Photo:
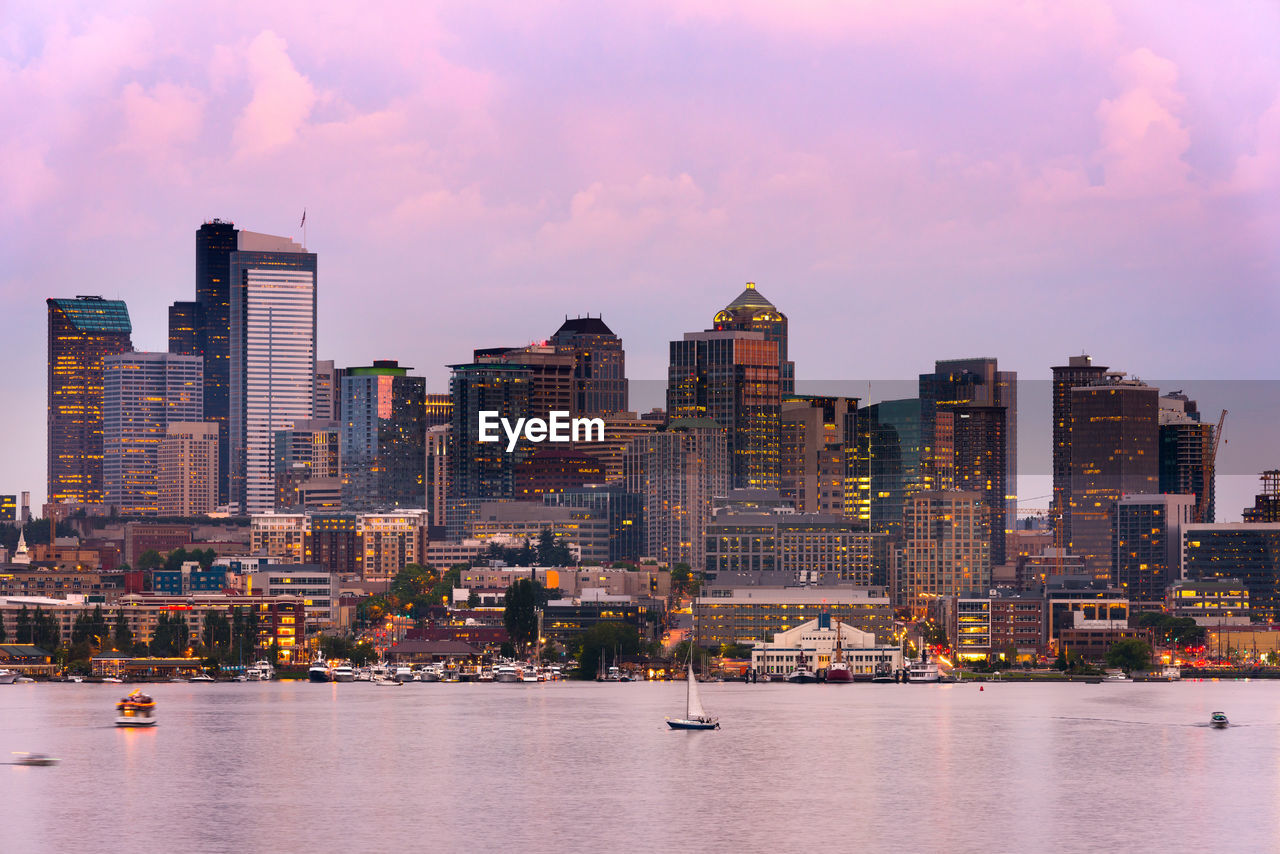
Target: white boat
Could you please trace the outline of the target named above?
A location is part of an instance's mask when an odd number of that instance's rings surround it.
[[[1108,674],[1103,681],[1109,683],[1125,683],[1134,681],[1129,676],[1122,671],[1116,671]]]
[[[0,669],[0,685],[9,684],[14,684],[19,675],[18,672],[7,669]]]
[[[403,683],[395,679],[384,677],[375,677],[372,681],[373,684],[380,687],[397,687],[402,686]]]
[[[414,681],[414,675],[412,669],[406,665],[400,665],[395,668],[393,679],[400,683]]]
[[[803,652],[798,652],[795,667],[791,672],[787,674],[785,678],[788,683],[795,684],[813,684],[818,682],[819,680],[816,674],[808,668],[806,657],[804,656]]]
[[[686,714],[684,718],[671,719],[667,718],[668,726],[673,729],[686,730],[704,730],[719,729],[718,717],[708,716],[701,702],[695,675],[690,660],[687,671]]]
[[[274,668],[271,663],[266,660],[259,660],[246,670],[246,675],[250,681],[270,681],[274,676]]]
[[[494,672],[492,668],[481,668],[477,676],[477,682],[494,682],[495,680]]]
[[[117,702],[117,717],[115,723],[117,727],[136,728],[154,726],[157,722],[154,717],[155,701],[139,689],[136,689]]]
[[[507,663],[502,663],[493,668],[494,681],[501,683],[515,683],[521,681],[520,675],[517,669],[513,664]]]
[[[188,681],[193,682],[212,683],[216,681],[215,679],[207,674],[203,673],[193,677]]]
[[[416,675],[417,681],[425,683],[435,683],[441,681],[441,673],[436,668],[429,666],[423,666],[418,670]]]
[[[936,663],[925,661],[912,662],[908,667],[907,678],[908,683],[937,683],[940,677],[938,665]]]
[[[347,661],[343,661],[332,669],[331,674],[333,682],[349,683],[355,681],[355,673],[351,663]]]
[[[116,677],[109,676],[101,678],[102,683],[121,684],[123,683],[123,679]]]
[[[68,681],[75,683],[84,683],[84,676],[76,674],[68,677]]]
[[[308,672],[308,678],[310,682],[317,683],[326,683],[332,681],[332,672],[327,662],[321,658],[317,658],[311,665]]]

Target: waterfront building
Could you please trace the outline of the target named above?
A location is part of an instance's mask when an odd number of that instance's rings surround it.
[[[1003,588],[995,588],[989,591],[961,593],[948,598],[950,607],[946,624],[949,640],[959,660],[982,659],[992,655],[1002,657],[1007,663],[1043,655],[1048,651],[1045,600],[1040,592],[1026,592]]]
[[[728,492],[730,466],[725,432],[714,420],[704,419],[674,419],[665,431],[653,433],[633,440],[624,459],[624,480],[626,491],[641,495],[643,503],[644,555],[667,564],[686,563],[698,571],[705,566],[706,525],[711,516],[713,499]]]
[[[275,430],[290,428],[298,420],[313,419],[316,341],[317,256],[288,238],[242,231],[236,233],[236,250],[230,254],[230,398],[229,421],[230,449],[230,503],[247,515],[270,511],[275,505],[275,484],[273,459]]]
[[[273,598],[291,596],[301,600],[305,609],[306,629],[307,634],[340,628],[339,589],[339,576],[316,564],[309,563],[301,565],[271,566],[252,572],[247,580],[247,593],[269,596]]]
[[[1051,511],[1056,529],[1059,533],[1058,544],[1065,544],[1071,541],[1068,509],[1071,505],[1072,461],[1073,389],[1092,385],[1103,380],[1108,371],[1107,367],[1094,365],[1089,355],[1069,356],[1067,364],[1052,367],[1052,468],[1053,482],[1051,502]]]
[[[341,430],[338,421],[319,419],[304,419],[296,421],[290,428],[275,431],[273,439],[273,467],[275,486],[275,510],[286,511],[312,507],[317,489],[339,493],[332,501],[331,506],[341,506],[340,455]]]
[[[1244,508],[1242,515],[1243,521],[1247,523],[1273,523],[1280,522],[1280,470],[1269,470],[1261,473],[1262,491],[1256,496],[1254,505],[1250,508]]]
[[[175,421],[168,424],[158,452],[158,468],[159,516],[186,517],[207,515],[217,508],[218,462],[218,426],[211,422],[195,422]]]
[[[754,282],[748,282],[743,292],[714,316],[712,329],[716,331],[739,331],[761,333],[766,339],[775,343],[779,368],[778,372],[780,393],[786,397],[795,393],[795,378],[794,363],[788,360],[788,318],[760,293]]]
[[[235,610],[257,624],[256,653],[265,656],[273,645],[279,647],[282,663],[304,664],[309,658],[306,642],[306,610],[301,598],[292,595],[278,596],[213,593],[195,593],[187,595],[175,596],[151,594],[132,594],[121,597],[107,615],[110,624],[116,613],[123,613],[132,632],[135,643],[150,643],[161,614],[182,617],[187,621],[189,636],[193,642],[200,637],[207,616],[215,612],[233,622]]]
[[[1251,613],[1255,620],[1268,623],[1280,623],[1280,523],[1204,523],[1185,525],[1182,530],[1182,578],[1188,581],[1222,581],[1233,579],[1241,581],[1248,592]]]
[[[905,511],[897,595],[899,603],[910,607],[917,614],[926,614],[931,600],[967,591],[989,589],[991,576],[989,517],[988,509],[979,493],[958,491],[929,491],[916,494],[908,500]]]
[[[1220,581],[1190,580],[1177,582],[1169,587],[1166,603],[1167,611],[1174,617],[1194,619],[1199,626],[1247,625],[1251,623],[1248,588],[1238,579],[1224,579]]]
[[[824,613],[818,617],[776,634],[769,641],[757,642],[752,651],[751,668],[760,673],[775,677],[783,677],[795,670],[801,656],[809,669],[822,674],[829,668],[838,639],[841,646],[842,656],[856,679],[870,680],[875,674],[878,665],[887,665],[892,672],[903,668],[902,649],[896,644],[878,645],[875,634],[838,621],[832,621],[829,614]]]
[[[778,582],[751,584],[750,579],[723,574],[704,586],[694,603],[695,639],[700,646],[713,646],[725,643],[759,643],[826,614],[833,620],[874,635],[878,644],[894,641],[893,613],[888,594],[884,588],[837,584],[809,586],[788,586]]]
[[[733,331],[685,333],[683,340],[671,342],[667,394],[667,413],[670,420],[708,418],[725,428],[731,467],[731,485],[736,488],[779,488],[779,418],[781,402],[778,368],[777,344],[759,332]]]
[[[170,423],[201,422],[203,413],[201,357],[162,353],[129,352],[104,357],[102,371],[103,392],[102,425],[104,501],[124,514],[155,514],[160,510],[159,452]]]
[[[627,491],[621,483],[606,484],[590,484],[544,495],[543,502],[549,506],[591,509],[600,518],[606,520],[608,531],[606,561],[637,561],[642,555],[644,543],[643,514],[643,503],[640,495]]]
[[[100,505],[103,501],[103,357],[132,351],[131,323],[125,302],[94,296],[82,296],[71,299],[48,299],[48,401],[47,446],[48,498],[50,504],[69,502]]]
[[[1160,493],[1191,495],[1195,497],[1191,522],[1213,522],[1215,510],[1215,425],[1202,422],[1195,402],[1178,392],[1159,397],[1159,488]]]
[[[621,341],[599,317],[588,317],[567,318],[552,336],[549,343],[559,352],[572,355],[572,414],[577,415],[615,416],[628,411],[628,387],[625,370],[625,355]]]
[[[1191,523],[1196,501],[1195,495],[1126,495],[1116,502],[1112,514],[1111,585],[1126,592],[1130,600],[1145,603],[1165,602],[1167,587],[1181,578],[1182,527]]]
[[[1124,379],[1122,375],[1111,374],[1091,385],[1072,389],[1072,425],[1071,436],[1072,476],[1067,526],[1071,536],[1066,548],[1084,558],[1087,567],[1098,579],[1109,579],[1111,574],[1110,558],[1111,514],[1116,502],[1125,494],[1157,493],[1159,485],[1158,425],[1158,390],[1139,381]]]
[[[343,481],[343,507],[350,510],[421,508],[425,500],[425,378],[412,376],[395,361],[383,360],[366,367],[349,367],[342,380],[341,415],[341,474]]]
[[[1086,654],[1087,658],[1100,658],[1111,641],[1130,637],[1148,637],[1146,633],[1129,630],[1130,609],[1128,597],[1121,591],[1095,579],[1070,577],[1062,578],[1051,578],[1044,588],[1047,637],[1056,650],[1100,652],[1098,655]]]

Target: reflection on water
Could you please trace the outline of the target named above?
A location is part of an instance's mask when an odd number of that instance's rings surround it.
[[[1130,851],[1159,840],[1196,852],[1271,850],[1280,833],[1276,794],[1280,780],[1280,683],[1209,683],[1092,685],[882,686],[705,685],[703,702],[725,727],[719,732],[670,732],[663,719],[684,709],[682,684],[409,685],[393,693],[365,684],[156,684],[158,728],[122,731],[112,725],[119,686],[56,684],[0,687],[0,754],[33,750],[62,758],[58,768],[0,768],[0,793],[7,816],[3,851],[122,851],[131,846],[180,851],[349,851],[397,849],[444,851],[789,851],[825,848],[877,851]],[[1226,710],[1234,726],[1222,732],[1206,726],[1212,710]]]

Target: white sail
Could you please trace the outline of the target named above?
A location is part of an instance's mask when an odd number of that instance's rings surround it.
[[[693,672],[692,663],[689,663],[687,682],[688,686],[687,703],[687,714],[686,716],[688,720],[699,720],[705,718],[706,714],[701,703],[698,692],[697,682]]]

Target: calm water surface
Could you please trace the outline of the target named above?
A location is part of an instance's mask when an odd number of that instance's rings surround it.
[[[592,851],[1135,851],[1157,844],[1164,851],[1224,852],[1280,850],[1280,682],[1069,685],[810,686],[719,684],[702,686],[704,703],[725,728],[710,733],[669,732],[663,718],[683,711],[683,683],[493,685],[408,684],[393,690],[365,684],[287,684],[151,685],[160,725],[144,732],[113,728],[114,705],[123,685],[57,684],[0,686],[0,759],[15,751],[47,752],[63,760],[54,768],[0,767],[4,852],[111,852]],[[1204,725],[1214,709],[1226,711],[1234,726],[1221,732]]]

